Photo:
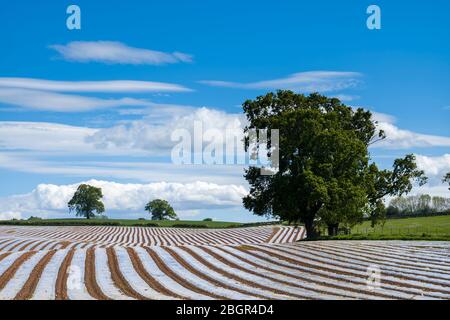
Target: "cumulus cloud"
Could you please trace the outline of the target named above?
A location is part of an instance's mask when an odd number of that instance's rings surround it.
[[[191,109],[179,114],[170,114],[166,117],[159,119],[163,122],[154,122],[155,113],[149,114],[144,119],[99,130],[90,136],[87,141],[94,144],[99,148],[120,147],[125,147],[133,149],[152,150],[152,152],[161,152],[171,150],[177,142],[172,140],[171,136],[174,131],[178,129],[186,129],[191,135],[192,139],[196,139],[195,135],[200,132],[194,132],[194,123],[201,123],[203,128],[202,132],[207,132],[209,130],[216,130],[224,135],[227,129],[241,131],[246,121],[243,115],[237,114],[232,114],[221,111],[202,107],[204,108]]]
[[[445,154],[441,156],[427,156],[416,154],[416,160],[417,164],[420,169],[425,171],[426,175],[433,177],[440,183],[446,173],[450,172],[450,154]]]
[[[107,212],[121,212],[124,216],[128,213],[143,212],[146,203],[151,199],[160,198],[168,200],[173,206],[175,210],[181,209],[181,216],[192,216],[202,209],[228,208],[241,206],[242,197],[246,195],[248,191],[241,185],[221,185],[198,181],[191,183],[175,183],[161,182],[146,184],[124,184],[110,181],[90,180],[83,183],[102,188],[104,197],[103,199]],[[67,205],[80,183],[68,185],[40,184],[28,194],[17,195],[0,198],[0,206],[4,212],[15,212],[4,216],[7,218],[34,215],[39,214],[45,216],[59,214],[67,212]]]
[[[70,92],[98,92],[119,93],[158,92],[184,92],[191,91],[190,89],[177,84],[145,81],[125,80],[97,81],[58,81],[42,79],[24,78],[12,78],[2,77],[0,80],[0,88],[10,88],[36,90],[47,91]]]
[[[127,46],[126,44],[120,42],[110,41],[74,41],[64,45],[52,45],[48,47],[55,50],[61,55],[64,60],[79,62],[98,62],[110,64],[128,64],[139,65],[143,64],[152,65],[159,65],[192,62],[192,55],[184,53],[178,52],[169,53]]]
[[[247,89],[262,89],[266,90],[279,89],[285,89],[304,92],[325,92],[336,91],[355,87],[362,81],[359,79],[362,75],[357,72],[318,71],[311,71],[307,72],[303,72],[295,73],[284,78],[246,83],[222,81],[220,80],[203,80],[199,82],[210,86]]]

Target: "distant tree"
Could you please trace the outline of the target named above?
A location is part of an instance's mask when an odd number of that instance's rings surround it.
[[[412,215],[425,214],[435,212],[444,212],[450,209],[450,198],[446,198],[437,196],[432,197],[427,194],[420,194],[422,195],[417,195],[405,197],[402,196],[392,199],[389,205],[388,209],[387,216],[394,215]]]
[[[145,210],[149,212],[152,216],[152,220],[158,220],[177,219],[177,216],[174,210],[169,203],[165,200],[160,199],[156,199],[151,201],[145,206]]]
[[[279,147],[279,170],[273,175],[262,175],[259,167],[251,166],[245,171],[245,177],[250,186],[250,192],[243,200],[244,207],[257,215],[275,217],[292,222],[296,221],[304,223],[309,237],[313,238],[316,234],[315,225],[320,221],[328,226],[329,234],[336,233],[340,224],[350,225],[361,221],[364,216],[369,216],[373,224],[383,219],[386,211],[382,200],[386,196],[399,196],[411,191],[413,179],[421,184],[425,183],[424,172],[417,169],[414,155],[408,155],[404,158],[395,160],[392,170],[379,170],[375,163],[370,163],[369,145],[385,138],[385,132],[377,129],[371,113],[361,108],[354,109],[343,104],[336,98],[330,98],[317,94],[307,96],[289,91],[279,91],[244,102],[243,107],[249,124],[245,129],[246,134],[251,129],[279,129],[279,146],[274,145],[268,136],[268,155],[274,147]],[[253,150],[248,135],[245,140],[246,151]]]
[[[68,205],[70,212],[75,211],[77,216],[83,216],[89,219],[95,216],[95,211],[98,215],[105,211],[104,205],[101,200],[103,196],[101,188],[99,188],[85,184],[81,184],[78,188],[71,200],[69,201]]]
[[[206,218],[202,220],[205,222],[210,222],[214,220],[211,218]]]
[[[448,173],[447,173],[443,180],[444,184],[445,182],[449,183],[449,191],[450,189],[450,172]]]
[[[434,211],[439,212],[443,212],[449,209],[450,209],[449,205],[450,203],[450,199],[438,196],[434,196],[432,199],[432,206]]]

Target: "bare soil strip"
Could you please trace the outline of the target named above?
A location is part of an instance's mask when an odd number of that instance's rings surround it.
[[[289,262],[293,264],[301,265],[308,268],[311,268],[333,273],[350,276],[366,279],[365,276],[347,271],[337,270],[333,268],[324,267],[311,264],[299,261],[298,260],[283,256],[270,251],[267,251],[258,247],[253,247],[255,250],[263,252],[275,258]],[[438,292],[446,294],[450,293],[450,291],[441,290],[437,288],[427,288],[422,286],[390,280],[382,279],[381,284],[385,283],[399,287],[395,291],[403,292],[409,294],[413,294],[409,291],[401,290],[401,287],[406,288],[412,288],[421,290],[426,291],[431,291]],[[405,278],[401,276],[397,276],[397,278],[407,280],[412,280],[416,281],[416,279]],[[348,280],[348,282],[357,283],[351,280]]]
[[[301,250],[306,253],[313,254],[322,253],[327,254],[326,259],[338,262],[344,263],[350,259],[349,254],[341,254],[336,251],[326,250],[321,249],[317,248],[312,249],[310,248],[301,247]],[[385,260],[387,262],[379,262],[383,259],[378,259],[374,259],[378,265],[382,266],[391,267],[397,267],[402,266],[410,270],[407,271],[404,271],[405,274],[415,274],[410,271],[411,270],[418,271],[429,271],[423,267],[413,266],[404,263],[396,262]],[[359,256],[353,254],[351,257],[351,263],[356,266],[365,267],[375,261]],[[438,280],[442,279],[447,280],[450,278],[450,273],[443,273],[434,269],[432,274],[431,272],[425,276]]]
[[[41,244],[45,242],[47,240],[44,240],[36,242],[33,246],[28,249],[31,251],[32,251],[36,248]]]
[[[24,285],[14,298],[14,300],[26,300],[31,299],[36,288],[38,284],[40,278],[46,266],[56,252],[56,250],[48,252],[38,263],[31,272],[29,277]]]
[[[180,299],[188,299],[173,292],[162,285],[156,280],[146,271],[144,266],[143,266],[142,262],[137,254],[133,249],[128,247],[126,249],[131,261],[134,268],[138,274],[150,287],[164,295],[169,296]]]
[[[201,263],[210,269],[224,276],[235,280],[249,286],[255,287],[262,288],[257,285],[255,286],[255,283],[254,283],[228,272],[221,269],[212,264],[187,247],[181,247],[179,248],[185,251]],[[260,296],[264,299],[268,300],[271,298],[262,296]]]
[[[85,277],[84,277],[86,289],[91,296],[98,300],[110,300],[110,298],[105,295],[101,290],[96,280],[95,257],[95,253],[94,248],[90,248],[86,250],[85,271]]]
[[[272,233],[268,239],[267,242],[270,243],[273,238],[274,238],[280,229],[280,227],[274,227]]]
[[[4,253],[0,254],[0,262],[5,258],[11,254],[10,252],[6,252],[8,253]]]
[[[232,268],[238,269],[244,272],[252,274],[261,277],[262,275],[254,271],[246,269],[234,263],[229,261],[218,255],[209,249],[205,247],[201,247],[201,249],[209,254],[218,260]],[[287,292],[285,291],[270,287],[256,283],[248,281],[249,284],[255,287],[257,287],[261,289],[266,290],[279,294],[295,297],[299,299],[310,299],[309,297]],[[265,274],[264,277],[274,281],[275,279],[268,277]],[[280,282],[280,280],[276,280],[278,282]]]
[[[269,298],[242,289],[230,286],[223,282],[206,275],[194,268],[175,252],[166,246],[165,250],[179,263],[186,269],[197,276],[215,285],[229,290],[238,292],[247,295],[267,300]]]
[[[67,288],[68,270],[68,269],[71,264],[75,249],[71,249],[67,254],[62,263],[60,269],[59,269],[55,287],[55,296],[56,300],[68,300]]]
[[[335,247],[325,246],[320,247],[308,245],[306,248],[308,250],[317,250],[322,251],[328,253],[332,253],[338,256],[352,255],[358,260],[362,260],[367,259],[380,261],[387,263],[405,266],[411,269],[416,269],[423,270],[424,266],[417,265],[418,260],[419,258],[417,256],[414,260],[408,259],[403,259],[397,254],[393,255],[395,256],[385,254],[389,252],[387,248],[383,253],[376,252],[374,253],[368,252],[371,251],[365,248],[367,247],[361,248],[364,250],[359,250],[355,253],[353,248],[343,248],[344,250]],[[431,267],[439,272],[446,274],[450,274],[448,267],[446,269],[443,263],[432,264],[428,262],[424,262],[424,260],[420,256],[420,263],[424,264]]]
[[[149,300],[148,298],[143,296],[137,292],[132,288],[128,282],[124,277],[119,268],[117,256],[113,248],[110,247],[106,249],[108,260],[108,264],[111,274],[112,279],[116,287],[120,289],[124,294],[136,299],[143,300]]]
[[[341,286],[336,284],[328,284],[323,282],[319,283],[306,277],[304,277],[293,274],[288,273],[265,266],[260,265],[253,262],[240,256],[234,254],[221,248],[217,248],[245,262],[258,268],[264,269],[278,274],[297,279],[301,281],[308,282],[314,284],[318,284],[332,288],[359,293],[390,299],[394,299],[397,297],[376,292],[370,292],[358,289],[345,286]],[[331,292],[325,292],[321,290],[313,289],[296,284],[289,284],[301,288],[321,293],[334,294]],[[274,263],[261,257],[254,256],[259,259],[270,263]],[[248,254],[252,253],[237,247],[237,249]],[[343,295],[345,297],[351,297]]]
[[[215,299],[223,300],[227,300],[227,298],[204,290],[193,285],[178,275],[169,268],[155,252],[148,247],[143,247],[148,253],[154,261],[160,270],[175,281],[186,288],[194,292],[211,297]]]
[[[0,290],[2,290],[13,276],[14,276],[20,266],[32,256],[36,253],[34,252],[27,252],[23,254],[13,262],[9,268],[0,276]]]
[[[405,280],[421,282],[423,283],[436,285],[439,286],[443,286],[443,284],[439,282],[433,281],[432,279],[428,280],[421,279],[415,276],[421,276],[413,273],[409,273],[410,275],[403,273],[402,275],[394,274],[390,274],[392,277]],[[306,259],[298,254],[282,249],[282,247],[277,247],[275,249],[285,253],[301,259]],[[447,290],[441,290],[437,288],[431,290],[449,294],[450,290],[446,291]],[[309,257],[308,259],[312,261],[316,261],[320,263],[325,263],[319,259]],[[352,266],[348,266],[347,269],[358,271],[360,271],[359,269]],[[337,273],[340,272],[345,272],[343,271],[338,271],[334,269],[329,269],[325,268],[327,270],[332,270]],[[414,284],[403,284],[403,286],[407,286],[414,287]],[[386,283],[389,283],[390,280],[385,280]],[[260,247],[258,250],[262,250]],[[334,259],[330,261],[335,261]],[[320,267],[321,269],[325,267]],[[418,287],[421,288],[423,287]]]
[[[19,246],[24,243],[28,241],[30,239],[25,239],[25,240],[18,242],[9,248],[8,251],[12,251]]]

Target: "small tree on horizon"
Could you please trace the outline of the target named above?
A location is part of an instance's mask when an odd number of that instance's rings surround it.
[[[177,216],[174,210],[168,201],[160,199],[156,199],[151,201],[145,206],[145,210],[149,212],[152,216],[151,220],[158,220],[177,219]]]
[[[85,184],[81,184],[77,189],[72,198],[68,204],[69,210],[70,212],[75,211],[77,216],[83,216],[89,219],[95,216],[94,210],[98,214],[104,213],[105,209],[104,205],[101,200],[103,196],[101,188],[99,188]]]

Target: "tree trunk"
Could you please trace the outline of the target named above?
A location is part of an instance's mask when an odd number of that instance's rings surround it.
[[[88,219],[90,219],[90,214],[88,212],[86,215],[87,220]]]
[[[328,235],[331,236],[336,236],[338,234],[338,230],[339,224],[337,223],[333,224],[328,224]]]
[[[313,239],[317,237],[317,234],[314,225],[314,220],[313,218],[309,218],[305,220],[306,235],[308,239]]]

